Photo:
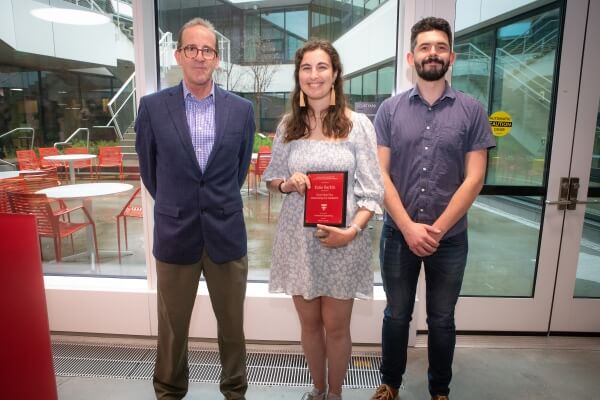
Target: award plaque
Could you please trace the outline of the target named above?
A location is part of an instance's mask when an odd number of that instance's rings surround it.
[[[320,171],[316,172],[307,172],[312,187],[305,192],[304,225],[308,227],[320,224],[339,227],[345,227],[346,221],[347,183],[348,175],[348,171]]]

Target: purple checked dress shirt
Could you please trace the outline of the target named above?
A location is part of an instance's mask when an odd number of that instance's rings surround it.
[[[202,172],[204,172],[211,151],[215,140],[215,113],[214,90],[214,82],[210,94],[203,99],[199,100],[192,94],[183,81],[183,91],[185,103],[187,120],[190,131],[191,138],[195,153]]]

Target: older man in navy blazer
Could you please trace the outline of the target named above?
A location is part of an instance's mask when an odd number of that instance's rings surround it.
[[[155,223],[153,252],[157,266],[158,330],[158,349],[153,382],[157,399],[182,399],[188,391],[188,376],[187,347],[190,320],[200,277],[204,273],[213,309],[218,323],[218,340],[222,369],[220,389],[226,399],[243,399],[247,388],[245,341],[243,330],[243,305],[245,296],[247,272],[247,239],[240,192],[250,163],[255,128],[253,108],[250,102],[219,88],[213,83],[212,74],[219,62],[217,39],[213,24],[197,17],[184,25],[180,31],[175,56],[183,72],[183,81],[178,85],[141,98],[136,125],[136,149],[139,156],[142,181],[155,201],[154,212]]]

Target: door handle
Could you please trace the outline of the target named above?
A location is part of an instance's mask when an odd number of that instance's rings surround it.
[[[558,210],[562,210],[571,209],[574,205],[569,195],[570,183],[571,178],[567,177],[562,177],[560,180],[558,199],[554,201],[547,200],[544,202],[548,205],[556,205]]]
[[[576,205],[577,204],[600,204],[600,200],[593,199],[595,200],[585,200],[587,201],[575,200]]]
[[[547,200],[546,199],[545,204],[550,205],[567,206],[572,204],[572,201],[570,200],[557,200],[555,201]],[[561,209],[560,207],[559,209]],[[564,209],[563,207],[562,209]]]
[[[560,182],[559,189],[559,199],[554,201],[546,200],[544,204],[551,205],[556,205],[559,210],[575,210],[578,204],[600,204],[600,200],[594,199],[585,200],[585,201],[577,199],[578,191],[580,186],[578,177],[563,177]]]

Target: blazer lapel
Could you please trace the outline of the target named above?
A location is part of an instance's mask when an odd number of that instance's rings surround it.
[[[183,87],[181,82],[178,86],[172,88],[168,93],[169,94],[166,101],[169,112],[176,129],[177,135],[181,141],[183,150],[193,161],[197,167],[197,171],[202,172],[195,153],[187,120],[185,105],[185,101],[183,97]]]
[[[228,96],[228,92],[220,88],[213,82],[214,86],[215,105],[215,138],[213,146],[206,165],[206,171],[209,167],[216,154],[225,133],[226,122],[229,117],[229,107],[227,107]]]

